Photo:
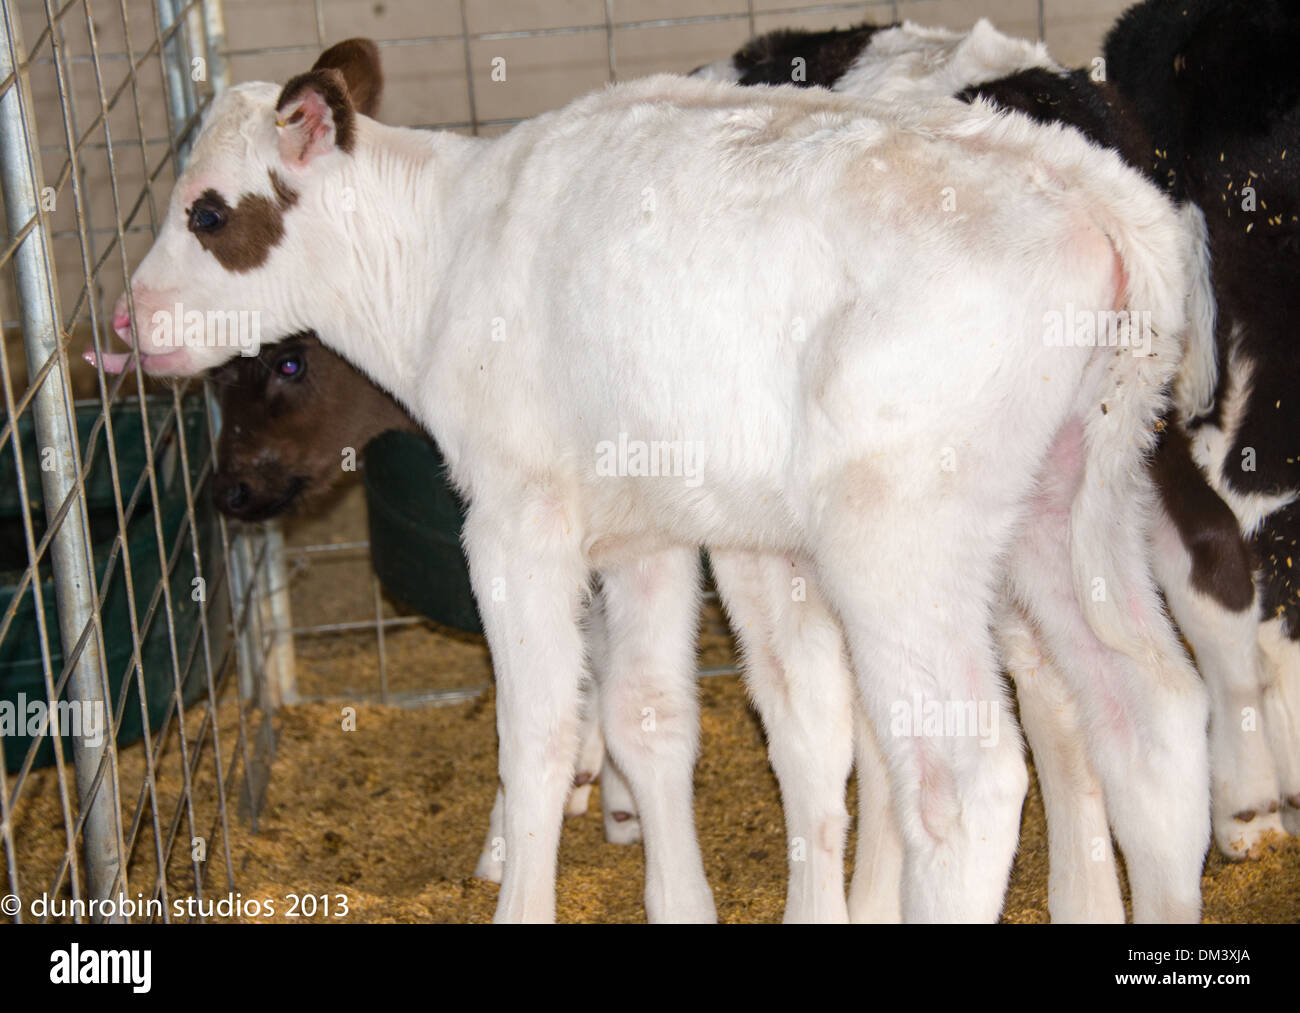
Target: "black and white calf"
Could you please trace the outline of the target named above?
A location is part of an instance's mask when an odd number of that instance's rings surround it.
[[[1192,577],[1186,584],[1165,581],[1170,600],[1211,688],[1214,792],[1228,803],[1216,811],[1217,840],[1230,851],[1250,832],[1222,823],[1230,812],[1239,813],[1241,827],[1282,822],[1291,833],[1300,833],[1300,481],[1300,346],[1295,335],[1300,313],[1300,100],[1300,11],[1284,0],[1149,0],[1127,11],[1108,37],[1105,56],[1116,86],[1132,101],[1153,140],[1158,172],[1170,178],[1177,194],[1203,208],[1209,235],[1217,319],[1218,382],[1208,403],[1183,417],[1189,455],[1236,517],[1230,522],[1214,504],[1180,521],[1179,532],[1192,549],[1182,562],[1169,537],[1169,557]]]
[[[573,767],[584,648],[578,618],[590,572],[618,591],[601,699],[608,745],[636,793],[647,850],[647,910],[655,920],[712,918],[712,904],[691,829],[690,783],[696,731],[688,623],[674,623],[670,651],[637,624],[641,614],[693,613],[694,597],[682,598],[700,544],[756,564],[806,560],[822,614],[840,619],[860,702],[881,750],[903,844],[902,915],[912,919],[994,919],[1001,906],[1027,780],[1017,729],[1004,698],[989,624],[1008,596],[1052,636],[1097,659],[1084,680],[1066,672],[1082,709],[1142,919],[1195,919],[1209,814],[1204,692],[1163,613],[1145,559],[1153,491],[1142,463],[1179,361],[1193,267],[1179,218],[1159,192],[1114,156],[1075,135],[951,100],[903,108],[796,89],[758,90],[664,76],[610,88],[488,141],[383,126],[355,113],[344,74],[325,67],[278,86],[244,84],[216,98],[156,241],[120,305],[119,329],[154,373],[193,373],[232,356],[229,347],[159,347],[150,329],[177,304],[199,315],[239,307],[260,312],[264,335],[311,329],[397,396],[436,438],[471,506],[464,536],[497,676],[506,853],[499,919],[553,918],[555,846]],[[993,737],[890,734],[899,704],[986,707],[1001,732]],[[703,470],[669,476],[605,468],[604,446],[627,439],[690,446]],[[1121,347],[1078,346],[1043,333],[1053,313],[1113,314],[1124,308],[1149,315],[1140,335],[1124,319]],[[790,763],[826,784],[814,725]],[[842,843],[842,824],[832,818],[806,844],[832,854]]]

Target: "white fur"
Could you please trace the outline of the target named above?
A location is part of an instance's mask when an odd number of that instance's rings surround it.
[[[738,82],[741,76],[740,72],[734,65],[731,59],[724,59],[697,68],[690,76],[699,79],[726,82]]]
[[[586,814],[591,790],[599,776],[610,777],[610,770],[604,763],[604,740],[601,734],[595,683],[590,681],[585,688],[579,737],[579,748],[576,760],[574,784],[569,793],[565,808],[565,817],[575,817]],[[504,792],[498,787],[489,819],[489,828],[473,874],[477,877],[500,884],[504,869]],[[589,631],[589,640],[595,640],[599,634]]]
[[[694,662],[698,612],[698,549],[691,545],[659,549],[619,565],[602,567],[603,601],[607,634],[608,662],[599,673],[601,722],[612,761],[617,764],[635,798],[646,849],[646,911],[652,921],[714,921],[715,912],[694,830],[692,779],[699,733]],[[511,800],[507,786],[507,812]]]
[[[848,900],[849,919],[854,923],[896,923],[902,920],[902,891],[903,843],[893,805],[886,759],[870,719],[860,699],[855,701],[853,716],[854,751],[857,785],[857,844]]]
[[[1025,70],[1036,68],[1062,69],[1051,59],[1044,44],[1011,37],[998,32],[988,20],[981,17],[968,33],[905,22],[900,26],[875,32],[861,55],[834,86],[834,91],[885,101],[923,102],[946,99],[966,88]]]

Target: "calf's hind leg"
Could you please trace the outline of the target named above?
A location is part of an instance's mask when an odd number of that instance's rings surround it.
[[[1160,523],[1153,534],[1153,559],[1155,571],[1175,619],[1192,648],[1209,696],[1212,824],[1215,843],[1228,858],[1247,858],[1270,833],[1283,831],[1278,811],[1280,790],[1272,752],[1267,739],[1267,719],[1262,698],[1265,659],[1257,641],[1259,629],[1253,582],[1248,568],[1244,569],[1245,603],[1241,609],[1227,608],[1223,602],[1199,590],[1192,582],[1193,562],[1174,529]]]
[[[612,782],[616,793],[622,780],[612,767],[605,765],[604,739],[600,731],[596,682],[587,678],[583,688],[578,751],[573,784],[565,808],[565,814],[568,818],[586,813],[593,782],[598,776],[602,783],[602,800],[606,799]],[[498,883],[502,881],[504,869],[504,792],[498,788],[489,819],[489,830],[474,871],[475,877]],[[603,615],[598,603],[588,610],[587,641],[591,663],[598,668],[603,662],[605,649],[604,642]],[[635,833],[631,840],[617,840],[607,834],[612,843],[630,843],[640,840],[639,826],[634,819],[634,808],[629,801],[626,805],[630,810],[631,826]],[[628,824],[619,822],[620,831]],[[607,804],[604,808],[608,818],[609,809]]]
[[[1093,770],[1079,722],[1079,712],[1072,693],[1054,661],[1044,653],[1036,633],[1020,609],[1008,601],[998,617],[997,634],[1003,660],[1017,688],[1021,722],[1032,753],[1044,805],[1049,842],[1048,910],[1053,923],[1123,922],[1125,917],[1102,788]]]
[[[874,504],[867,526],[855,499],[831,483],[813,551],[823,590],[842,619],[859,690],[890,772],[891,795],[904,847],[901,908],[906,921],[995,921],[1000,913],[1017,840],[1027,775],[1018,728],[1009,707],[989,633],[998,547],[994,532],[974,532],[955,498],[925,502],[926,525],[915,522],[923,504],[892,500]]]
[[[1236,515],[1207,481],[1192,457],[1188,438],[1181,426],[1172,420],[1163,433],[1152,466],[1163,512],[1152,529],[1152,558],[1155,575],[1175,620],[1191,647],[1210,698],[1210,741],[1212,820],[1215,843],[1228,858],[1245,858],[1273,832],[1281,833],[1278,775],[1267,738],[1269,724],[1261,697],[1265,678],[1265,659],[1259,645],[1259,609],[1253,564]]]
[[[716,915],[695,832],[693,804],[693,772],[699,733],[695,655],[699,602],[699,556],[696,548],[670,548],[601,569],[602,594],[608,638],[606,662],[598,672],[601,721],[609,753],[630,787],[640,819],[646,854],[646,911],[653,922],[715,921]]]
[[[848,908],[850,921],[854,923],[896,923],[901,921],[901,883],[903,859],[903,846],[890,794],[889,773],[873,727],[859,699],[854,699],[854,750],[857,785],[857,841],[854,870],[849,891]]]
[[[1103,485],[1085,473],[1084,427],[1078,422],[1066,425],[1057,436],[1051,458],[1056,465],[1044,478],[1009,563],[1013,587],[1075,696],[1091,761],[1103,787],[1110,824],[1124,857],[1132,890],[1134,918],[1139,921],[1194,921],[1199,918],[1201,866],[1209,839],[1208,711],[1204,687],[1179,644],[1159,602],[1150,569],[1147,536],[1154,500],[1141,467],[1125,473],[1126,487],[1115,474]]]
[[[786,556],[718,550],[710,553],[717,587],[742,649],[744,677],[767,732],[769,755],[780,785],[786,820],[789,867],[785,921],[790,922],[845,922],[848,917],[844,890],[843,863],[848,817],[845,801],[846,783],[852,763],[852,714],[855,693],[838,624],[818,591],[808,566]]]
[[[605,591],[603,586],[594,596],[588,615],[587,636],[590,663],[593,675],[587,696],[584,719],[587,723],[587,737],[579,757],[579,778],[584,768],[599,774],[602,814],[606,839],[609,843],[634,844],[642,841],[641,828],[631,790],[617,766],[609,757],[601,730],[600,685],[609,663],[609,635],[604,604]],[[678,614],[672,603],[665,622],[671,623]],[[645,622],[653,628],[659,620],[653,615],[645,615]],[[665,630],[667,644],[671,645],[672,630]],[[573,813],[575,802],[571,795],[568,812]],[[689,594],[689,587],[683,587],[682,594]],[[588,759],[588,767],[583,766],[583,757]],[[582,789],[575,786],[574,795]]]

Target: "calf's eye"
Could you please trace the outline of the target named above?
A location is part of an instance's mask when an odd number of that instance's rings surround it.
[[[300,379],[305,372],[305,362],[298,354],[290,354],[278,360],[275,367],[277,374],[283,377],[293,379]]]
[[[191,208],[189,216],[189,227],[192,232],[201,233],[213,233],[225,224],[225,217],[219,209],[209,206],[197,205]]]

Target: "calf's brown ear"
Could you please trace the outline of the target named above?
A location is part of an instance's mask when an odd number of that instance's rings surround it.
[[[316,157],[337,149],[350,154],[355,141],[356,113],[369,115],[376,111],[382,89],[382,74],[377,46],[368,39],[354,38],[337,44],[323,52],[311,70],[292,78],[284,87],[276,103],[276,124],[281,155],[286,165],[302,169]]]
[[[351,38],[336,44],[324,51],[313,66],[312,70],[335,69],[343,75],[354,109],[371,118],[376,117],[383,86],[383,77],[378,47],[373,41],[363,38]]]
[[[277,101],[275,122],[280,153],[285,164],[299,170],[318,157],[336,150],[351,152],[355,138],[355,112],[343,75],[335,69],[319,69],[296,76],[285,85]]]

